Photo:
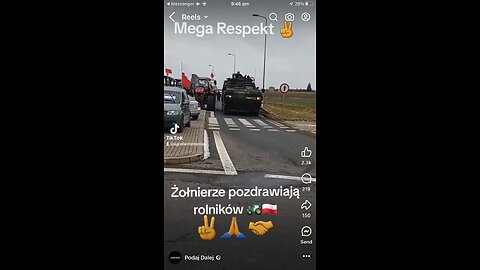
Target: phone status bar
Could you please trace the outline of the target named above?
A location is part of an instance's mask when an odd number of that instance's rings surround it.
[[[308,1],[300,2],[294,1],[289,3],[291,6],[298,7],[308,7],[312,6],[312,8],[315,4],[315,2],[313,1]]]

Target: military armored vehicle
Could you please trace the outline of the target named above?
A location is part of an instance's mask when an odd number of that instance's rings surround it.
[[[224,114],[228,114],[231,112],[243,112],[250,113],[256,116],[259,115],[263,98],[262,92],[256,87],[253,79],[246,75],[245,76],[239,72],[232,74],[232,78],[228,78],[224,81],[222,95],[222,109]]]

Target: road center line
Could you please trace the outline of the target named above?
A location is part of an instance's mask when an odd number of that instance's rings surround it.
[[[225,174],[230,175],[236,175],[238,174],[232,162],[224,145],[219,131],[213,131],[214,138],[216,147],[223,166],[225,171]]]

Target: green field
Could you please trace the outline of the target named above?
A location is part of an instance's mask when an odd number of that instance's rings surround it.
[[[271,114],[271,117],[278,120],[301,121],[305,121],[316,122],[316,92],[297,92],[291,91],[286,94],[284,106],[282,106],[282,93],[278,91],[266,91],[264,98],[264,109]]]

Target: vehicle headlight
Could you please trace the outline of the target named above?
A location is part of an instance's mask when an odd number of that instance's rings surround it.
[[[226,95],[227,98],[231,98],[233,96],[229,95]]]
[[[178,115],[179,112],[175,110],[171,111],[167,111],[167,115]]]

